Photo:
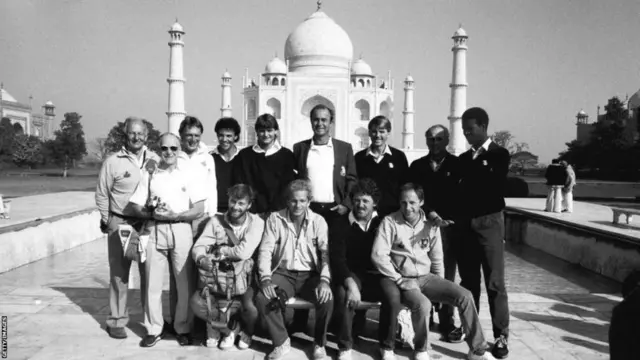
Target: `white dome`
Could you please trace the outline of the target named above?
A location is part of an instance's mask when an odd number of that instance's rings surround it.
[[[285,74],[287,73],[287,69],[286,65],[284,61],[275,56],[272,60],[269,61],[265,67],[265,71],[264,72],[268,74]]]
[[[588,116],[587,115],[587,113],[582,109],[578,112],[577,116],[580,117]]]
[[[467,37],[467,33],[465,31],[462,27],[459,27],[455,32],[453,36],[456,37]]]
[[[413,77],[409,74],[405,79],[406,82],[413,81],[414,81]]]
[[[289,71],[294,72],[335,73],[348,73],[348,64],[353,56],[353,45],[346,32],[322,11],[316,11],[298,26],[288,37],[285,44],[285,59],[289,61]]]
[[[226,71],[222,74],[222,78],[231,78],[231,74],[227,71]]]
[[[171,30],[172,31],[174,31],[183,32],[183,28],[177,21],[172,25]]]
[[[351,74],[354,75],[358,75],[373,76],[373,73],[371,67],[361,58],[353,62],[351,69]]]
[[[49,100],[49,102],[48,100],[45,104],[45,106],[54,106],[53,102]]]
[[[17,103],[18,101],[10,94],[4,89],[0,89],[0,90],[2,93],[2,100],[4,101],[13,102]]]

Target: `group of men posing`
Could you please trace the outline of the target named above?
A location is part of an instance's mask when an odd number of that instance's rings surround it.
[[[430,313],[434,304],[442,304],[439,310],[440,329],[446,341],[469,343],[468,359],[503,359],[508,356],[509,312],[504,277],[504,190],[510,154],[487,136],[489,117],[482,108],[470,108],[462,115],[463,131],[472,148],[458,157],[446,152],[450,134],[445,126],[435,125],[425,132],[429,154],[409,164],[404,153],[386,144],[392,125],[383,115],[369,121],[370,146],[354,155],[350,144],[330,137],[334,123],[333,110],[320,104],[309,112],[313,138],[295,144],[292,151],[278,143],[278,123],[271,114],[260,115],[255,124],[257,144],[238,151],[235,145],[241,132],[237,120],[223,117],[214,125],[219,144],[211,154],[200,139],[204,129],[198,118],[187,116],[180,126],[180,137],[167,132],[160,137],[160,157],[146,148],[147,130],[143,119],[129,118],[126,123],[127,144],[103,163],[96,194],[103,232],[107,233],[110,271],[110,313],[106,329],[113,338],[125,338],[128,319],[127,294],[130,263],[124,256],[117,225],[142,223],[151,236],[146,249],[146,261],[139,265],[146,334],[140,346],[152,347],[170,330],[181,345],[191,344],[193,314],[204,319],[209,310],[202,300],[202,281],[195,285],[194,266],[201,272],[213,271],[221,261],[232,261],[238,270],[255,259],[255,278],[238,297],[240,324],[225,336],[209,325],[206,346],[249,348],[257,320],[266,328],[274,347],[267,359],[281,359],[291,348],[283,311],[273,307],[274,298],[301,298],[315,304],[314,359],[326,358],[326,333],[333,315],[340,360],[351,359],[354,340],[354,322],[362,301],[381,302],[379,328],[380,355],[383,360],[394,359],[398,313],[405,307],[410,310],[414,332],[414,358],[420,360],[428,359],[427,345]],[[484,276],[495,340],[490,352],[478,319],[482,269]],[[171,280],[170,321],[163,320],[161,295],[168,264]],[[454,308],[459,310],[462,327],[455,327]],[[462,284],[454,283],[457,265]],[[211,245],[225,245],[212,255]]]

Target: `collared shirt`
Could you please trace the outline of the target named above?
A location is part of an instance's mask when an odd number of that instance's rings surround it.
[[[354,222],[363,232],[369,231],[368,230],[372,222],[378,215],[376,211],[373,212],[371,217],[364,227],[358,222],[353,213],[353,211],[351,211],[348,216],[349,222],[353,227]]]
[[[481,154],[484,152],[488,151],[490,145],[492,141],[490,137],[477,149],[471,147],[470,152],[471,150],[473,154],[472,158],[475,159]]]
[[[265,153],[265,156],[269,156],[274,154],[281,149],[281,146],[277,139],[275,140],[272,146],[268,149],[266,151],[261,148],[258,144],[254,144],[252,148],[254,152],[259,153]]]
[[[307,162],[308,175],[312,186],[313,196],[315,202],[327,203],[331,203],[335,200],[333,192],[333,170],[335,161],[333,143],[331,138],[326,145],[315,145],[312,140],[308,155]]]
[[[182,171],[189,171],[195,179],[203,183],[199,186],[206,192],[205,213],[212,217],[217,211],[217,207],[218,203],[217,196],[216,176],[215,163],[212,157],[209,155],[207,146],[201,141],[198,147],[191,155],[181,151],[178,155],[178,161]]]
[[[147,173],[144,167],[149,160],[159,161],[159,157],[145,147],[143,147],[139,158],[135,155],[124,148],[108,157],[104,162],[101,169],[96,190],[95,197],[96,204],[101,215],[101,220],[106,223],[109,217],[109,212],[119,215],[123,215],[123,211],[128,203],[130,198],[141,179],[143,173]]]
[[[238,225],[234,225],[231,221],[229,217],[228,212],[224,212],[224,219],[229,226],[233,231],[235,236],[239,239],[240,239],[242,233],[243,234],[246,230],[246,228],[249,222],[249,213],[248,212],[242,224]]]
[[[297,233],[295,225],[290,218],[290,214],[287,211],[286,216],[281,218],[285,220],[286,228],[283,235],[287,237],[287,242],[288,246],[285,247],[282,261],[282,265],[285,269],[295,271],[309,271],[316,270],[311,251],[312,247],[309,241],[313,241],[314,236],[308,237],[310,213],[307,211],[304,219],[301,224],[299,233]]]
[[[220,158],[227,163],[233,160],[239,152],[239,151],[236,147],[236,150],[231,156],[228,160],[224,157],[222,153],[219,152],[218,147],[217,145],[210,153],[210,154],[214,154],[219,155]]]
[[[367,148],[366,156],[372,156],[374,160],[376,163],[380,163],[386,154],[387,155],[391,156],[392,154],[391,150],[389,146],[385,144],[385,148],[383,152],[382,153],[378,155],[374,153],[373,154],[372,148],[371,146]]]
[[[441,239],[439,228],[427,218],[421,209],[420,219],[414,227],[405,220],[401,210],[393,213],[383,219],[379,228],[374,242],[372,254],[372,261],[381,274],[395,281],[405,277],[414,277],[423,276],[431,273],[443,276],[443,255]]]

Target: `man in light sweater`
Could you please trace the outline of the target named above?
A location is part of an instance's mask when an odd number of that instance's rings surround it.
[[[432,302],[449,304],[459,308],[463,328],[467,334],[466,341],[470,348],[468,360],[489,360],[495,358],[486,350],[488,346],[485,340],[471,293],[457,284],[443,278],[443,253],[440,232],[436,224],[428,219],[421,208],[424,203],[424,190],[411,182],[402,186],[400,192],[400,210],[384,218],[380,225],[372,250],[372,261],[382,275],[388,277],[395,282],[401,291],[402,303],[412,311],[412,321],[415,334],[414,340],[415,346],[414,359],[419,360],[428,360],[429,356],[427,351],[428,323]]]

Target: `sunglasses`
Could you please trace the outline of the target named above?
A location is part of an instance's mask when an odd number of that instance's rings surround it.
[[[171,146],[169,147],[165,146],[161,146],[161,150],[164,151],[166,151],[170,149],[171,151],[175,152],[179,149],[178,148],[177,146]]]

